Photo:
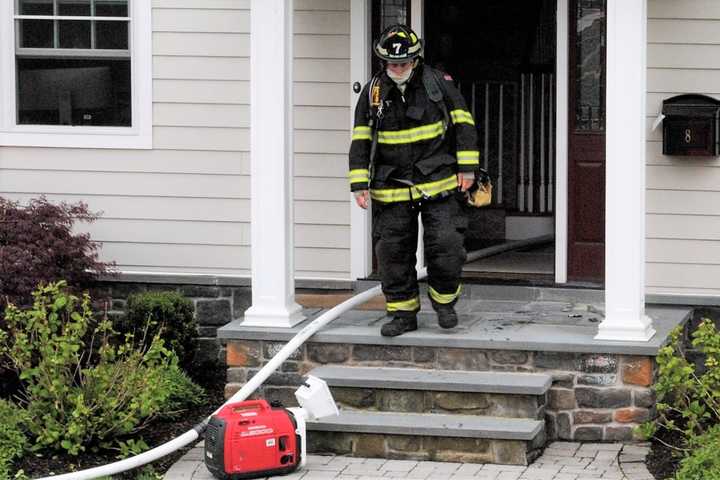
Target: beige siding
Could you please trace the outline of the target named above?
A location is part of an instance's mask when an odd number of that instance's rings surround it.
[[[116,260],[122,271],[249,275],[250,256],[249,141],[249,0],[153,0],[153,150],[104,150],[41,148],[0,148],[0,193],[23,201],[44,193],[52,201],[86,201],[92,210],[104,212],[100,221],[82,228],[103,243],[102,258]]]
[[[102,212],[101,221],[81,228],[103,243],[102,258],[116,261],[122,271],[250,275],[250,85],[250,0],[153,0],[153,150],[100,150],[44,148],[1,148],[0,153],[0,193],[24,201],[44,193],[51,201],[86,201],[92,210]],[[349,69],[350,0],[296,0],[294,20],[295,130],[295,255],[298,278],[348,279],[350,264],[349,196],[346,179],[350,113]]]
[[[720,295],[720,169],[720,160],[675,158],[662,155],[662,142],[661,129],[648,132],[647,179],[647,285],[649,293],[688,295]],[[660,111],[663,99],[684,93],[705,93],[720,99],[720,2],[713,0],[648,0],[648,129]]]
[[[349,144],[350,102],[350,48],[349,44],[350,16],[350,0],[296,0],[294,24],[295,32],[294,92],[295,114],[295,207],[296,277],[349,279],[350,259],[350,207],[347,180],[347,152]]]

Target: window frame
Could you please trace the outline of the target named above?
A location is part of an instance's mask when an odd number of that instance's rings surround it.
[[[0,146],[20,146],[78,148],[107,148],[152,149],[152,41],[151,0],[128,0],[129,31],[128,37],[130,56],[132,121],[130,127],[47,125],[22,125],[17,123],[17,109],[16,40],[15,1],[3,0],[0,4]]]

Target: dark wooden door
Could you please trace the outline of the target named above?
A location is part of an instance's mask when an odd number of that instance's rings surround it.
[[[605,108],[606,64],[605,60],[606,30],[606,0],[572,0],[570,12],[569,118],[568,199],[568,281],[602,282],[604,278],[605,197]]]

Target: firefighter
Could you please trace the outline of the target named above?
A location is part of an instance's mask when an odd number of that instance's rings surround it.
[[[460,275],[465,258],[464,235],[468,221],[464,211],[464,193],[472,184],[480,164],[476,130],[473,118],[450,76],[423,63],[422,42],[411,29],[403,25],[393,25],[385,30],[374,45],[374,52],[383,62],[384,67],[363,89],[357,104],[349,158],[349,180],[357,205],[365,210],[373,202],[373,238],[389,321],[380,328],[382,336],[397,336],[417,329],[417,314],[421,307],[415,267],[418,231],[418,215],[422,219],[426,260],[428,267],[428,290],[431,303],[437,313],[439,326],[446,329],[456,327],[458,320],[454,307],[461,292]]]

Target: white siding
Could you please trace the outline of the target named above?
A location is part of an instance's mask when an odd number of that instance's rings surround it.
[[[350,0],[296,0],[294,25],[295,29],[294,95],[295,111],[295,209],[296,277],[301,278],[328,278],[349,279],[350,259],[350,196],[346,178],[350,115],[349,60]]]
[[[153,149],[144,151],[41,148],[0,148],[0,194],[23,201],[44,194],[52,201],[86,201],[92,210],[104,212],[100,220],[91,226],[80,226],[103,244],[102,258],[116,261],[122,271],[221,274],[246,276],[250,274],[250,177],[249,132],[250,0],[153,0]],[[349,197],[346,178],[349,135],[349,0],[296,0],[295,31],[295,210],[296,274],[298,278],[348,279],[350,266]]]
[[[94,238],[103,242],[102,257],[108,260],[115,260],[122,271],[249,275],[250,244],[249,153],[249,0],[153,0],[153,150],[103,150],[40,148],[0,148],[0,194],[25,201],[44,193],[52,201],[86,201],[92,210],[103,212],[102,219],[87,228]]]
[[[647,290],[651,293],[699,295],[720,295],[720,191],[720,160],[675,158],[662,155],[662,137],[659,129],[648,134],[647,179]],[[662,100],[682,93],[705,93],[720,99],[720,2],[713,0],[649,0],[648,17],[648,127],[662,109]]]

